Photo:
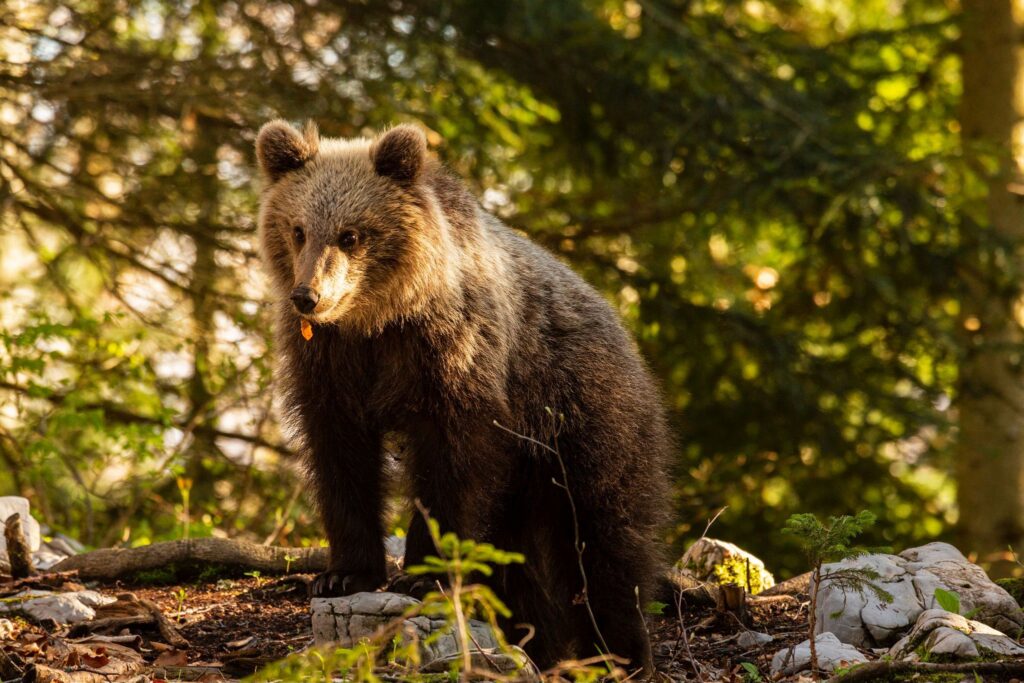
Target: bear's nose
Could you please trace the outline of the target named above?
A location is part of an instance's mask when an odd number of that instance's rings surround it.
[[[299,286],[294,289],[290,296],[290,298],[297,311],[303,314],[307,314],[313,311],[319,300],[319,294],[314,290],[306,286]]]

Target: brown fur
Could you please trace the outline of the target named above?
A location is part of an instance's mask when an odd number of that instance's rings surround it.
[[[563,480],[557,460],[543,450],[494,426],[494,422],[547,442],[553,435],[548,406],[565,417],[557,440],[578,514],[590,600],[604,639],[614,653],[648,666],[651,658],[634,588],[644,605],[661,568],[658,533],[668,502],[666,466],[669,439],[656,386],[627,334],[604,299],[562,263],[491,216],[427,152],[423,134],[408,125],[395,128],[375,140],[314,140],[277,120],[261,129],[256,149],[266,180],[260,211],[261,243],[278,301],[275,332],[286,421],[306,457],[331,548],[330,571],[314,585],[320,594],[374,590],[384,584],[382,439],[386,433],[401,433],[409,450],[406,467],[413,491],[445,530],[526,554],[526,566],[504,570],[493,582],[520,622],[533,623],[538,633],[526,648],[540,665],[593,653],[598,641],[580,599],[582,587],[567,497],[551,480]],[[300,317],[287,298],[301,284],[319,292],[319,303],[309,316],[315,334],[307,343],[300,334]],[[434,549],[418,516],[409,531],[406,564],[417,563]],[[337,246],[341,233],[356,230],[359,243],[347,251]],[[305,245],[295,243],[294,227],[304,229]]]

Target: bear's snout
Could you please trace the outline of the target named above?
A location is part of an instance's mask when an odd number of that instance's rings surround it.
[[[291,293],[290,298],[297,311],[302,314],[310,314],[316,306],[319,300],[319,293],[311,288],[303,285],[295,288]]]

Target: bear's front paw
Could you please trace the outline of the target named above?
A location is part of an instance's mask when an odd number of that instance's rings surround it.
[[[438,585],[438,578],[425,576],[413,575],[404,572],[396,575],[389,582],[386,591],[408,595],[417,599],[422,600],[428,593],[439,590]]]
[[[360,592],[369,592],[374,591],[384,583],[385,579],[381,574],[366,572],[352,572],[341,570],[330,570],[317,575],[309,585],[309,592],[311,597],[335,597],[348,595]]]

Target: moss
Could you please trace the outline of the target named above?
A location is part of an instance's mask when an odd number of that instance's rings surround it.
[[[1024,577],[1016,577],[1014,578],[1008,578],[998,579],[994,582],[1008,592],[1020,606],[1024,607]]]
[[[160,585],[168,585],[182,583],[212,583],[225,578],[238,578],[245,574],[245,568],[216,564],[205,564],[198,566],[173,563],[157,569],[138,571],[133,573],[128,576],[124,583],[143,586]]]
[[[737,556],[731,556],[726,558],[724,562],[713,567],[714,577],[717,583],[724,585],[737,585],[750,588],[750,593],[755,595],[774,585],[774,581],[769,574],[756,565],[748,564],[744,558]],[[749,566],[749,578],[747,575]]]

